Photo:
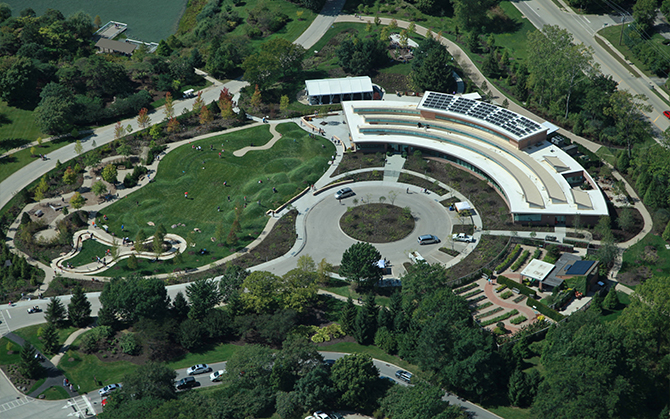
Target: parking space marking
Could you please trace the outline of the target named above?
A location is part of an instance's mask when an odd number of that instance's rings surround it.
[[[0,412],[5,412],[18,407],[24,405],[33,401],[34,399],[29,398],[25,396],[23,396],[23,397],[0,405]]]

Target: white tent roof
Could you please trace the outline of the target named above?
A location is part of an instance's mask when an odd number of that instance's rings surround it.
[[[546,278],[556,265],[554,265],[537,259],[533,259],[523,270],[521,273],[522,276],[542,281]]]
[[[308,97],[309,96],[335,95],[368,92],[373,92],[372,83],[370,77],[364,76],[358,77],[351,77],[331,79],[305,80]]]
[[[457,211],[471,210],[472,208],[468,202],[456,202],[455,205]]]

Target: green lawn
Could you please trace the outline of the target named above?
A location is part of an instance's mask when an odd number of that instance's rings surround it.
[[[617,150],[612,148],[609,148],[605,146],[601,146],[596,152],[595,154],[603,160],[614,166],[616,166],[616,160],[617,160],[616,156]]]
[[[532,419],[531,413],[529,408],[524,409],[516,407],[508,406],[495,406],[497,407],[486,406],[486,409],[506,419]]]
[[[206,348],[200,352],[194,353],[188,353],[182,357],[176,358],[169,362],[167,366],[174,369],[178,369],[187,368],[193,365],[204,362],[211,363],[223,362],[229,360],[234,353],[241,348],[241,346],[230,344],[219,344],[210,348]]]
[[[19,354],[21,347],[17,344],[10,341],[8,338],[4,337],[0,339],[0,365],[7,365],[17,363],[20,361],[20,354]],[[13,354],[8,355],[7,345],[11,342],[12,343],[12,348]]]
[[[46,323],[42,323],[13,331],[12,332],[29,342],[41,352],[43,351],[43,346],[42,342],[38,336],[38,330],[46,325]],[[60,344],[63,344],[69,335],[79,329],[75,327],[67,327],[69,328],[57,329]],[[42,309],[47,308],[43,306]]]
[[[67,391],[61,386],[53,386],[41,393],[45,396],[45,400],[60,400],[69,398]]]
[[[27,165],[39,159],[39,157],[32,157],[29,147],[25,149],[0,159],[0,182],[2,182],[15,172]],[[70,137],[67,137],[56,141],[44,142],[42,146],[36,146],[36,154],[47,154],[64,146],[73,141]]]
[[[14,148],[36,140],[42,134],[35,123],[33,111],[25,110],[9,106],[4,101],[0,101],[0,154]]]
[[[494,34],[496,45],[503,47],[514,61],[524,61],[528,58],[527,40],[530,33],[537,30],[529,20],[524,18],[520,11],[510,1],[501,1],[500,6],[505,13],[514,23],[510,25],[513,31],[509,32],[498,33]]]
[[[319,351],[341,352],[348,353],[360,353],[367,354],[376,359],[391,363],[416,374],[420,372],[419,367],[411,364],[396,356],[393,356],[388,354],[376,346],[364,346],[354,342],[341,342],[339,343],[319,346]]]
[[[110,247],[102,244],[96,240],[85,240],[82,246],[82,250],[73,258],[66,261],[71,264],[75,267],[81,266],[96,261],[95,257],[97,256],[101,258],[105,257],[105,251],[111,248]],[[108,262],[110,259],[108,256],[107,258]]]
[[[80,393],[86,393],[101,387],[93,381],[94,375],[97,381],[102,381],[103,386],[109,384],[120,382],[125,375],[134,371],[138,366],[129,362],[125,361],[104,362],[99,360],[96,355],[88,355],[72,350],[68,350],[61,360],[58,366],[65,374],[69,381],[76,385],[80,386]]]
[[[177,268],[191,268],[207,265],[228,255],[251,242],[258,236],[267,222],[266,211],[277,207],[320,178],[327,168],[327,161],[336,152],[331,142],[321,138],[312,138],[295,123],[280,124],[276,129],[284,136],[270,150],[252,151],[241,157],[233,157],[233,151],[252,144],[256,146],[264,144],[271,139],[268,126],[260,126],[187,144],[167,154],[160,162],[157,175],[151,183],[105,209],[110,232],[134,238],[141,227],[149,237],[155,233],[155,227],[150,227],[148,223],[163,224],[167,231],[186,238],[190,235],[197,245],[184,254],[182,263],[176,264],[170,261],[156,263],[143,259],[139,260],[138,274],[147,275],[170,272]],[[241,231],[238,235],[240,242],[236,250],[227,245],[217,246],[210,238],[216,238],[216,226],[223,222],[225,241],[234,219],[236,206],[241,212]],[[104,273],[108,276],[121,276],[130,273],[126,263],[122,261]],[[202,151],[193,150],[192,146],[202,146]],[[201,255],[199,249],[206,249],[209,254]],[[222,147],[226,150],[219,159]],[[195,233],[194,228],[200,229],[202,233]],[[186,226],[172,227],[182,223]],[[188,200],[183,196],[188,191]]]
[[[627,249],[623,255],[623,263],[621,272],[633,271],[642,266],[649,266],[655,275],[670,275],[670,250],[665,248],[666,242],[659,236],[650,233],[639,242]],[[656,262],[645,261],[645,258],[649,260],[654,256],[651,254],[647,254],[644,249],[648,246],[654,248],[656,253]]]
[[[650,72],[648,68],[631,50],[623,41],[620,46],[619,42],[621,35],[621,25],[611,26],[601,29],[598,33],[610,42],[627,60],[631,62],[642,72],[649,77],[657,77],[654,73]],[[663,38],[660,34],[656,33],[652,36],[651,40],[657,44],[659,48],[666,49],[667,47],[662,44]],[[668,90],[663,87],[663,90]]]

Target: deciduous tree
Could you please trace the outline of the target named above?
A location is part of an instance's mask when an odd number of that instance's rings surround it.
[[[101,174],[102,178],[107,182],[113,184],[117,183],[117,179],[118,173],[116,166],[110,163],[105,166]]]
[[[108,192],[106,185],[101,181],[98,181],[93,184],[91,189],[94,194],[99,197],[99,196],[104,195]]]
[[[138,126],[142,129],[146,129],[150,124],[151,123],[151,119],[148,114],[148,109],[146,108],[141,108],[137,117]]]
[[[70,204],[74,209],[78,209],[84,206],[85,202],[85,198],[78,191],[74,193],[74,194],[70,199]]]
[[[355,281],[363,288],[371,288],[382,276],[382,270],[377,266],[377,262],[381,259],[381,255],[375,247],[368,243],[359,242],[348,248],[343,255],[341,260],[339,273],[351,281]]]
[[[379,371],[374,365],[369,355],[359,354],[352,354],[338,359],[332,368],[331,376],[335,387],[339,394],[339,400],[342,405],[358,411],[371,411],[379,394]]]

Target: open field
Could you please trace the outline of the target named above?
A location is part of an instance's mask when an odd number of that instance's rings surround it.
[[[139,260],[138,274],[147,275],[206,265],[227,256],[255,239],[267,223],[266,211],[277,207],[314,182],[326,171],[328,158],[335,153],[333,144],[323,138],[312,138],[294,123],[278,125],[276,130],[284,136],[269,150],[248,152],[244,157],[233,157],[233,151],[250,145],[259,146],[271,139],[268,126],[261,126],[203,140],[182,146],[162,158],[154,181],[105,209],[109,231],[134,239],[141,227],[149,237],[156,231],[147,223],[163,224],[167,231],[193,240],[195,246],[183,255],[183,262],[175,264],[171,261],[153,263],[143,259]],[[239,242],[238,247],[224,244],[235,218],[235,207],[239,210],[241,229],[237,235]],[[119,276],[131,273],[122,261],[104,274],[110,276]],[[223,227],[223,236],[215,233],[220,223]],[[191,148],[201,146],[201,151]],[[206,248],[205,255],[199,252]],[[226,150],[219,157],[222,148]],[[183,197],[188,191],[188,198]]]
[[[34,115],[32,111],[17,108],[9,106],[4,101],[0,101],[0,154],[4,153],[16,147],[19,147],[36,140],[41,133],[34,121]]]
[[[66,17],[79,11],[83,11],[89,14],[92,19],[97,15],[101,17],[103,24],[111,20],[127,23],[129,28],[125,33],[126,37],[147,41],[157,42],[176,32],[177,26],[186,6],[188,0],[117,0],[113,1],[99,0],[60,0],[56,1],[50,0],[6,0],[5,2],[11,6],[13,16],[18,16],[21,10],[30,7],[40,16],[49,8],[60,10]]]

